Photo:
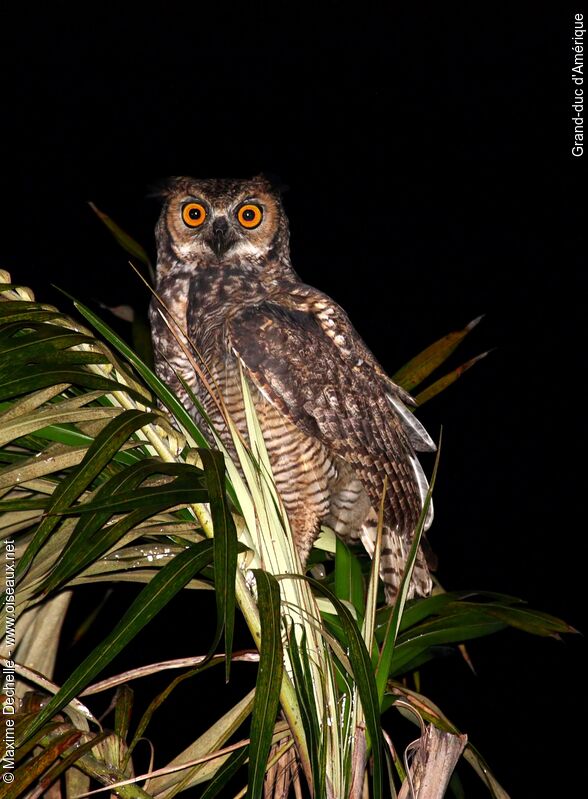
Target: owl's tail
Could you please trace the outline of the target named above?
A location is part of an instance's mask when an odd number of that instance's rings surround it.
[[[380,576],[384,584],[386,603],[394,604],[405,571],[412,540],[385,525],[382,534],[382,546],[380,560]],[[411,578],[408,595],[409,600],[415,596],[428,596],[432,589],[432,580],[424,551],[419,547]],[[372,508],[360,531],[361,540],[368,554],[373,558],[377,534],[378,520],[377,515]],[[430,504],[425,523],[425,530],[431,524],[433,512]],[[427,486],[424,496],[426,496]]]
[[[407,407],[405,402],[413,402],[410,397],[397,388],[398,394],[388,393],[387,399],[396,411],[403,430],[413,451],[407,451],[406,455],[412,469],[414,481],[420,500],[420,507],[415,509],[418,514],[422,511],[429,491],[429,483],[422,467],[413,450],[435,452],[436,446],[421,423]],[[385,586],[386,599],[388,603],[394,603],[404,571],[415,530],[384,529],[383,536],[380,573]],[[419,548],[413,571],[408,597],[429,595],[432,588],[432,581],[424,551]],[[371,527],[362,532],[362,540],[367,549],[367,538],[372,540],[370,552],[372,554],[378,526],[373,527],[374,520],[370,518],[364,527]],[[434,514],[432,499],[429,503],[423,529],[428,530],[432,523]]]
[[[405,569],[410,547],[408,542],[392,533],[388,546],[383,545],[381,557],[380,574],[384,584],[386,603],[393,604],[396,599],[401,579]],[[432,580],[424,553],[419,547],[408,592],[408,599],[418,596],[425,597],[431,593],[432,587]]]

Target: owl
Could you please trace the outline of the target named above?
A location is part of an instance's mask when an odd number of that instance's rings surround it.
[[[219,406],[161,317],[168,314],[181,325],[210,384],[216,387],[239,430],[246,436],[245,410],[241,390],[241,368],[248,378],[278,492],[288,515],[294,540],[303,565],[322,525],[330,527],[344,542],[362,542],[368,553],[373,556],[380,504],[386,485],[380,570],[388,603],[394,601],[429,484],[414,451],[434,451],[434,443],[408,407],[416,403],[389,378],[357,333],[343,309],[326,294],[302,282],[292,267],[289,249],[289,226],[278,189],[263,175],[249,180],[172,178],[163,192],[163,206],[156,230],[158,254],[156,294],[149,310],[157,371],[199,422],[203,422],[179,376],[183,379],[205,409],[229,452],[234,453],[232,439]],[[432,581],[424,554],[419,550],[409,595],[428,595]],[[432,508],[425,523],[428,528],[432,519]]]

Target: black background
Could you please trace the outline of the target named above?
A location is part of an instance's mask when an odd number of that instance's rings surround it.
[[[571,41],[574,8],[472,11],[422,8],[353,7],[333,2],[279,11],[267,4],[229,4],[210,17],[196,4],[160,3],[123,14],[112,4],[76,13],[55,3],[50,15],[2,16],[2,223],[0,265],[42,298],[68,307],[49,285],[54,283],[88,303],[146,305],[147,297],[123,254],[88,208],[91,199],[153,253],[153,227],[159,210],[150,188],[167,175],[248,176],[264,171],[279,175],[289,188],[284,200],[291,220],[293,263],[302,278],[337,298],[389,373],[429,343],[482,313],[486,316],[450,364],[492,348],[490,355],[419,414],[433,435],[443,424],[444,440],[431,541],[440,559],[439,577],[447,588],[479,588],[514,594],[582,629],[584,498],[581,464],[584,305],[579,178],[582,159],[572,158]],[[477,677],[457,657],[424,671],[423,688],[480,748],[512,796],[557,796],[581,749],[575,732],[581,713],[580,636],[557,642],[509,632],[469,646]],[[485,795],[475,782],[467,796]],[[174,656],[194,653],[189,643]]]

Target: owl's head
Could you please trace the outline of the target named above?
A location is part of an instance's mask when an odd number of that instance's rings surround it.
[[[198,179],[187,177],[178,177],[170,180],[163,193],[165,201],[156,230],[159,261],[167,260],[171,256],[184,263],[200,263],[244,261],[261,265],[275,259],[289,265],[288,222],[281,202],[279,190],[265,177],[261,175],[248,180],[226,179]]]

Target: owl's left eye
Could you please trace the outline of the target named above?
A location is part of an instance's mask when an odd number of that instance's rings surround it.
[[[198,227],[203,224],[206,218],[206,209],[202,203],[194,202],[188,202],[182,208],[182,220],[187,226],[193,228]]]
[[[241,205],[237,211],[237,219],[242,226],[248,229],[256,228],[261,223],[263,216],[263,211],[260,205],[252,203],[246,203]]]

